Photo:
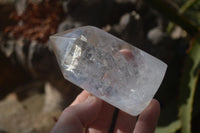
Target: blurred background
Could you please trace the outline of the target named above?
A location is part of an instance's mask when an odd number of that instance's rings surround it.
[[[48,133],[51,129],[63,109],[70,104],[73,100],[82,90],[74,85],[63,79],[52,50],[49,46],[49,36],[56,33],[76,27],[87,25],[91,25],[96,26],[124,40],[162,60],[168,64],[168,70],[161,86],[155,97],[161,103],[161,114],[157,128],[155,133],[196,133],[200,132],[200,103],[200,83],[199,79],[200,59],[200,39],[199,35],[200,17],[200,0],[0,0],[0,133]]]

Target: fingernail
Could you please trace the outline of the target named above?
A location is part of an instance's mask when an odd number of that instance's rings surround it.
[[[95,101],[96,97],[92,95],[88,96],[88,97],[85,102],[90,103]]]

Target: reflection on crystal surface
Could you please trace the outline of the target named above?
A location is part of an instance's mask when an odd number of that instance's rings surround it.
[[[100,98],[124,111],[132,115],[138,115],[149,103],[153,97],[160,85],[166,71],[167,65],[154,57],[139,49],[130,45],[126,42],[119,39],[97,28],[89,26],[79,28],[68,31],[51,36],[52,45],[59,64],[63,74],[66,79],[79,86]]]

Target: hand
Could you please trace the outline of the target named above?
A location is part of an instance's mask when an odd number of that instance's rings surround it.
[[[75,100],[69,107],[64,110],[56,124],[53,129],[51,133],[84,133],[82,132],[91,133],[108,133],[111,125],[115,108],[111,105],[97,98],[86,91],[84,90]],[[139,120],[135,120],[138,118],[129,115],[122,111],[119,111],[118,114],[115,125],[114,133],[153,133],[155,129],[160,112],[160,106],[158,101],[154,99],[153,99],[149,105],[140,115],[138,119]]]

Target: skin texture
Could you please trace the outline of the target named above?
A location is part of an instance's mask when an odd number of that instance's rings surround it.
[[[108,133],[110,128],[111,123],[113,118],[113,115],[115,108],[111,105],[93,96],[88,92],[84,90],[75,100],[71,105],[64,110],[59,119],[52,130],[51,133],[84,133],[82,132],[89,133]],[[116,121],[114,131],[114,133],[153,133],[155,129],[160,112],[160,106],[158,101],[154,99],[153,99],[149,105],[140,115],[136,121],[136,117],[129,115],[122,111],[119,111]]]

